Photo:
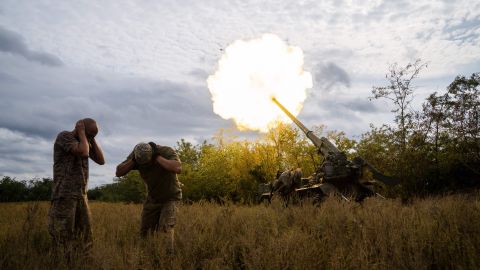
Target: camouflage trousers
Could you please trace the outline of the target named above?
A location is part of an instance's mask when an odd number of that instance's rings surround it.
[[[144,203],[141,218],[141,234],[144,238],[149,232],[161,231],[165,232],[173,230],[176,220],[176,201],[169,201],[161,203],[156,202],[151,199],[146,199],[148,200]]]
[[[86,196],[82,196],[81,198],[61,198],[53,200],[48,214],[49,220],[48,229],[56,244],[65,245],[71,244],[73,242],[78,242],[82,244],[82,249],[89,250],[92,244],[91,217],[90,210],[88,206],[88,200]]]

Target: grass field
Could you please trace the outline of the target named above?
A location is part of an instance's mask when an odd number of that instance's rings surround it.
[[[329,199],[319,207],[307,204],[285,208],[277,201],[269,205],[246,206],[226,205],[222,206],[206,203],[179,206],[176,230],[176,254],[172,257],[167,256],[162,235],[142,241],[138,236],[141,205],[94,202],[90,203],[93,221],[94,245],[91,256],[86,260],[77,259],[67,264],[65,260],[55,258],[47,228],[47,217],[48,203],[10,203],[0,204],[0,269],[49,269],[53,268],[94,269],[323,269],[480,269],[480,193],[416,200],[409,206],[393,200],[367,199],[362,205]]]

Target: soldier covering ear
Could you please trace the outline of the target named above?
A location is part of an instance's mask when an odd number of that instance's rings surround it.
[[[170,240],[170,244],[167,251],[173,252],[173,244],[176,206],[175,205],[182,197],[181,183],[177,179],[177,174],[181,172],[181,163],[177,154],[173,148],[158,145],[153,142],[147,143],[140,143],[135,146],[134,149],[124,162],[118,165],[116,173],[117,177],[123,176],[131,170],[138,170],[147,187],[148,195],[143,207],[140,233],[145,238],[149,232],[154,232],[161,230],[169,234]]]

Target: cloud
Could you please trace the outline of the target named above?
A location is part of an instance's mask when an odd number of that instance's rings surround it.
[[[192,128],[210,128],[218,124],[219,118],[213,114],[208,90],[201,87],[181,83],[108,73],[96,73],[68,68],[38,68],[18,59],[10,59],[0,56],[0,69],[9,69],[14,72],[16,78],[22,78],[22,81],[5,88],[2,92],[1,109],[4,113],[0,114],[0,125],[9,129],[45,138],[53,138],[60,129],[71,129],[76,120],[88,116],[96,117],[101,122],[106,122],[103,126],[109,133],[132,132],[137,127],[136,133],[153,134],[159,131],[163,134],[188,134]]]
[[[23,37],[19,34],[15,32],[9,30],[1,26],[0,27],[0,51],[20,55],[26,58],[26,59],[50,66],[62,66],[63,62],[56,56],[52,54],[30,50],[27,46],[25,42]]]
[[[222,52],[218,51],[237,39],[253,38],[268,32],[277,34],[293,45],[301,47],[305,52],[314,51],[324,55],[322,61],[335,63],[352,75],[354,71],[367,75],[380,75],[389,63],[416,60],[407,58],[422,58],[434,63],[427,76],[447,75],[458,66],[476,61],[478,66],[480,52],[477,23],[466,23],[461,27],[472,31],[471,35],[453,34],[450,26],[458,25],[464,20],[468,22],[478,20],[480,5],[469,0],[459,0],[454,2],[421,0],[417,1],[318,1],[310,0],[298,2],[265,0],[261,2],[248,0],[237,3],[219,3],[215,1],[207,1],[200,4],[193,1],[171,2],[144,2],[137,4],[123,0],[108,0],[102,2],[102,9],[95,2],[78,4],[70,2],[57,3],[53,5],[45,4],[46,0],[39,0],[34,3],[0,3],[6,14],[2,20],[5,27],[13,27],[33,41],[38,47],[51,52],[58,52],[66,63],[89,68],[136,74],[143,76],[161,76],[175,81],[188,79],[190,71],[197,68],[210,71]],[[333,50],[354,52],[354,57],[342,57],[328,54]]]
[[[374,113],[379,111],[379,109],[374,102],[372,102],[366,99],[357,98],[353,98],[355,99],[340,101],[339,103],[343,109],[348,110],[349,110],[360,113]]]
[[[50,153],[53,146],[49,141],[44,139],[25,135],[25,134],[0,127],[0,152],[2,155],[0,158],[0,177],[6,175],[14,175],[22,177],[41,177],[50,175],[51,168],[50,164],[51,157]]]
[[[3,85],[12,84],[10,83],[15,83],[19,82],[19,80],[12,76],[6,73],[0,71],[0,84]]]
[[[383,104],[381,107],[381,102],[369,100],[371,86],[364,83],[351,83],[350,78],[342,68],[338,73],[342,75],[337,77],[337,73],[331,73],[338,68],[327,68],[332,65],[326,64],[320,66],[327,72],[316,72],[317,75],[322,74],[321,79],[325,83],[321,85],[316,80],[316,88],[310,94],[299,117],[308,126],[313,126],[326,125],[328,130],[336,130],[343,131],[349,136],[357,136],[367,131],[371,123],[377,124],[387,123],[391,122],[391,116],[388,104]],[[324,75],[329,73],[335,75]]]
[[[188,73],[188,74],[195,78],[195,79],[200,80],[204,82],[208,79],[207,78],[209,75],[205,70],[197,68],[193,69]]]
[[[347,72],[336,64],[331,62],[326,63],[321,63],[316,66],[314,75],[316,86],[326,91],[330,91],[337,86],[341,86],[350,87],[351,83],[350,77]]]
[[[229,122],[221,119],[213,113],[208,90],[198,86],[182,83],[103,72],[92,72],[66,67],[47,67],[27,61],[17,56],[0,55],[0,70],[9,70],[9,75],[4,77],[10,81],[14,78],[23,78],[7,84],[0,73],[0,85],[2,98],[0,100],[0,154],[0,174],[23,177],[30,176],[51,176],[51,150],[56,135],[63,130],[72,130],[77,120],[86,117],[92,117],[101,125],[98,139],[102,146],[108,163],[104,166],[92,166],[92,186],[111,181],[114,175],[115,166],[125,158],[138,141],[154,141],[160,144],[172,146],[182,138],[197,143],[210,138],[220,126],[229,126]],[[35,146],[33,142],[38,142],[42,147]]]
[[[391,115],[388,111],[386,112],[379,106],[378,102],[372,102],[367,99],[361,99],[353,97],[347,97],[333,94],[335,95],[325,95],[307,100],[301,113],[298,117],[306,126],[311,128],[315,126],[325,125],[327,130],[333,130],[344,131],[348,136],[353,137],[357,136],[369,130],[370,123],[378,124],[387,123],[391,120]]]

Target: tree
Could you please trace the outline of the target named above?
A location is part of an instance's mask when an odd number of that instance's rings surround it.
[[[413,63],[409,63],[404,68],[395,63],[389,67],[389,72],[385,76],[388,81],[388,85],[384,86],[373,86],[372,91],[373,96],[369,99],[386,99],[391,101],[394,107],[392,111],[396,115],[394,120],[397,125],[397,129],[393,130],[393,137],[396,141],[390,152],[391,159],[395,160],[394,166],[395,166],[394,172],[400,179],[402,183],[402,195],[404,199],[408,198],[415,192],[416,186],[416,181],[412,174],[412,170],[414,163],[409,164],[409,159],[416,158],[415,153],[415,149],[409,149],[410,152],[407,153],[408,140],[413,127],[412,120],[415,113],[410,107],[413,97],[414,89],[413,82],[418,76],[419,72],[427,65],[419,59]]]
[[[301,168],[304,175],[310,175],[315,171],[319,161],[319,156],[315,147],[303,132],[291,125],[280,122],[278,122],[268,130],[262,139],[262,143],[267,145],[266,147],[270,146],[274,153],[275,167],[275,175],[277,170],[283,171],[289,169]],[[323,127],[316,128],[321,132],[323,131]]]
[[[469,163],[478,165],[480,161],[480,86],[480,73],[475,73],[469,78],[462,76],[457,76],[453,82],[448,86],[447,91],[443,98],[446,109],[446,116],[444,126],[451,132],[454,143],[455,151],[462,154],[459,158],[467,167]]]
[[[144,201],[146,197],[146,188],[142,179],[138,171],[134,170],[135,171],[130,171],[127,175],[114,179],[114,183],[110,184],[103,185],[95,188],[88,191],[88,195],[90,199],[95,200],[99,200],[113,202],[120,202],[118,201],[127,202],[140,203]]]
[[[391,157],[395,152],[395,146],[394,131],[389,127],[385,125],[378,127],[370,126],[371,130],[363,134],[356,146],[356,152],[375,167],[382,172],[389,175],[396,175],[397,171],[396,170],[395,159]]]
[[[417,77],[422,68],[428,66],[424,63],[421,63],[420,58],[413,63],[409,63],[405,67],[401,67],[396,63],[390,66],[389,71],[385,76],[389,83],[389,85],[380,87],[374,86],[372,90],[373,97],[369,99],[377,99],[384,98],[393,102],[394,106],[393,112],[396,114],[395,121],[398,124],[399,136],[402,151],[404,151],[406,147],[407,133],[407,129],[410,123],[412,116],[412,111],[408,109],[413,99],[413,91],[414,89],[412,84],[413,80]]]
[[[414,64],[410,64],[404,68],[392,67],[389,76],[390,86],[373,88],[374,98],[387,98],[394,101],[397,127],[393,128],[386,126],[380,129],[372,127],[372,131],[363,135],[357,147],[360,154],[386,172],[391,172],[402,179],[402,197],[407,198],[414,194],[418,195],[431,193],[447,191],[480,185],[480,172],[476,169],[480,167],[480,143],[479,139],[480,127],[479,119],[480,109],[480,78],[479,73],[474,73],[470,77],[458,76],[447,88],[445,94],[432,93],[423,104],[423,111],[415,112],[408,107],[412,99],[412,80],[416,78],[423,65],[418,61]]]
[[[27,200],[32,201],[46,201],[51,199],[51,194],[53,182],[54,181],[50,178],[42,178],[41,180],[37,179],[33,179],[29,181],[28,190]]]
[[[339,150],[346,153],[347,157],[352,158],[355,156],[353,152],[354,152],[357,143],[354,139],[349,139],[343,131],[331,131],[327,132],[327,137],[330,141],[334,143]]]
[[[296,142],[298,135],[298,130],[293,128],[289,125],[282,122],[276,122],[268,131],[264,137],[264,142],[272,145],[275,150],[275,157],[274,157],[277,169],[281,171],[292,168],[288,168],[292,165],[286,160],[291,158],[287,156]]]
[[[191,143],[182,138],[177,144],[176,151],[182,163],[183,164],[187,164],[191,166],[192,168],[196,168],[198,164],[198,162],[200,155],[200,151],[198,150],[198,146],[195,146]],[[202,143],[206,144],[206,140]]]
[[[28,189],[26,185],[26,181],[16,181],[15,179],[8,176],[4,176],[0,181],[0,201],[5,202],[9,202],[22,201],[26,200],[26,199],[28,195]]]
[[[427,98],[427,102],[423,106],[423,112],[421,124],[424,128],[425,145],[431,146],[431,154],[434,164],[435,177],[430,188],[439,189],[447,187],[452,188],[460,188],[475,185],[480,183],[480,173],[478,169],[480,166],[480,123],[479,118],[480,112],[480,78],[479,73],[473,73],[470,78],[463,76],[457,76],[453,82],[448,86],[445,94],[441,95],[434,93]]]

